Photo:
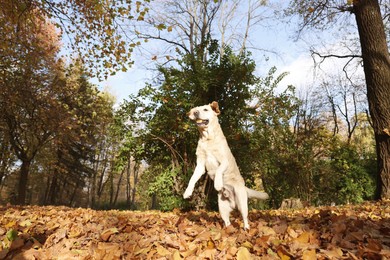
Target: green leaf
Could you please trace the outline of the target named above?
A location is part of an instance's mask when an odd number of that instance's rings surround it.
[[[6,234],[7,239],[12,242],[13,241],[18,237],[18,232],[16,230],[12,229],[10,229]]]

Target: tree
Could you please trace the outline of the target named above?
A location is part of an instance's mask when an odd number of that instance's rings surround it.
[[[140,38],[152,41],[152,42],[159,41],[159,48],[162,44],[164,48],[163,54],[160,50],[154,50],[151,45],[149,51],[153,53],[152,60],[156,60],[161,64],[166,64],[167,62],[174,61],[176,56],[180,59],[180,56],[189,54],[202,56],[202,60],[206,62],[207,56],[207,52],[201,54],[200,52],[206,50],[207,41],[214,40],[218,40],[220,54],[222,57],[225,46],[229,46],[234,52],[242,54],[250,48],[259,49],[258,46],[254,46],[250,44],[250,31],[255,27],[261,25],[261,21],[266,20],[266,16],[261,10],[268,5],[268,1],[247,1],[243,0],[227,1],[219,1],[205,0],[195,1],[187,0],[183,1],[177,0],[171,0],[160,2],[151,2],[150,9],[143,23],[136,23],[139,28],[135,32]]]
[[[227,46],[221,56],[218,41],[209,41],[205,48],[194,55],[186,54],[178,61],[179,67],[158,67],[162,77],[154,84],[149,84],[139,92],[138,97],[134,97],[129,103],[134,105],[129,107],[136,115],[131,122],[140,122],[144,127],[136,136],[144,146],[144,159],[148,164],[151,177],[148,182],[174,183],[173,191],[168,192],[152,191],[165,196],[174,196],[181,199],[181,195],[186,177],[190,177],[195,161],[195,151],[198,132],[191,126],[186,114],[190,109],[198,104],[206,104],[218,99],[222,110],[220,121],[234,154],[242,158],[239,162],[244,175],[249,175],[250,167],[247,156],[239,156],[245,154],[248,143],[248,136],[244,134],[248,112],[247,102],[250,98],[249,88],[257,79],[254,75],[255,65],[246,52],[237,55]],[[203,193],[209,195],[212,190],[212,184],[209,189],[207,178],[206,183],[203,187]],[[203,53],[208,53],[208,57],[205,61]],[[157,169],[167,169],[164,173]],[[202,203],[202,198],[194,204]],[[162,176],[158,177],[157,172],[161,172]],[[196,46],[196,50],[202,47]]]
[[[52,24],[44,19],[33,17],[19,9],[9,9],[5,8],[0,11],[0,18],[8,23],[2,24],[5,31],[1,30],[1,41],[0,61],[1,71],[0,78],[1,94],[0,99],[1,119],[6,128],[7,139],[21,163],[20,175],[18,191],[18,203],[25,204],[28,176],[31,164],[38,151],[49,141],[53,133],[60,125],[57,120],[60,104],[55,101],[58,84],[57,72],[59,64],[55,56],[58,52],[59,48],[58,36]]]
[[[354,1],[353,5],[359,32],[362,51],[362,55],[367,87],[367,94],[374,130],[377,149],[378,171],[378,177],[377,198],[386,199],[390,199],[390,127],[390,94],[388,90],[390,86],[390,56],[386,41],[386,36],[383,25],[378,1],[372,0],[366,0],[364,1]]]
[[[385,199],[390,197],[390,133],[389,129],[390,121],[390,93],[388,89],[390,85],[390,60],[384,25],[378,0],[360,0],[348,1],[344,4],[340,5],[338,1],[321,1],[317,2],[309,1],[300,1],[296,0],[291,3],[291,8],[299,13],[303,19],[302,28],[306,26],[312,26],[323,29],[326,22],[332,23],[338,13],[345,12],[349,12],[354,13],[358,30],[365,77],[367,90],[367,96],[374,129],[377,151],[377,159],[378,165],[377,198]]]
[[[10,144],[9,140],[6,139],[8,135],[7,136],[4,130],[5,126],[1,127],[0,134],[0,195],[3,186],[3,182],[5,179],[9,174],[11,170],[15,165],[16,159],[12,151],[12,148]]]
[[[124,30],[125,24],[133,20],[142,20],[149,9],[143,7],[142,1],[133,2],[128,0],[110,1],[98,1],[90,0],[80,1],[30,0],[12,1],[14,0],[4,0],[2,3],[3,12],[14,13],[17,24],[22,25],[27,17],[34,18],[41,21],[49,19],[62,33],[64,46],[68,51],[66,55],[72,59],[78,58],[81,59],[88,69],[87,72],[91,75],[96,75],[101,79],[115,73],[118,70],[126,71],[133,63],[131,56],[133,49],[141,43],[134,37]],[[6,33],[8,25],[6,18],[0,25]]]
[[[51,170],[51,174],[48,179],[48,189],[46,203],[53,204],[65,204],[64,196],[60,196],[63,191],[68,193],[67,200],[70,206],[75,200],[74,195],[85,187],[88,180],[95,172],[93,166],[95,159],[95,155],[98,151],[100,147],[98,146],[103,138],[100,131],[107,125],[111,123],[113,116],[112,106],[114,101],[107,95],[98,91],[96,87],[89,82],[83,65],[76,61],[75,63],[67,69],[63,79],[64,83],[61,89],[58,93],[58,100],[63,106],[61,121],[62,127],[55,132],[49,148],[56,155],[54,162],[55,167]]]
[[[300,144],[296,134],[292,133],[291,122],[293,117],[298,109],[300,102],[295,96],[295,91],[293,86],[289,86],[280,93],[276,90],[279,86],[280,81],[286,76],[286,72],[275,77],[276,68],[271,68],[268,74],[259,81],[253,88],[251,105],[253,110],[248,121],[248,130],[250,146],[247,153],[251,154],[250,158],[253,169],[252,171],[253,179],[258,180],[263,179],[265,189],[271,195],[270,204],[275,207],[278,207],[284,198],[295,197],[301,197],[307,199],[307,194],[303,194],[302,190],[310,191],[310,184],[305,176],[304,167],[309,161],[304,150]],[[310,143],[309,137],[304,142]]]

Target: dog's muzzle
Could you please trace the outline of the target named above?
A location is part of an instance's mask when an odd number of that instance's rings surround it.
[[[209,121],[207,118],[206,120],[200,119],[196,119],[196,122],[197,126],[203,126],[208,125]]]

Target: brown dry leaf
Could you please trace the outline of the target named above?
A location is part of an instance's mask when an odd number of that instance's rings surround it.
[[[188,250],[184,252],[181,252],[181,255],[185,258],[186,258],[192,255],[195,255],[198,250],[198,247],[196,245],[192,244],[190,245]]]
[[[259,229],[259,233],[263,235],[264,236],[271,236],[276,235],[276,234],[275,230],[270,227],[264,226],[262,226],[257,229]]]
[[[347,225],[343,222],[336,222],[333,226],[333,230],[334,228],[333,232],[340,233],[344,233],[347,229]]]
[[[0,259],[5,259],[5,258],[9,252],[9,249],[8,248],[4,248],[0,250]]]
[[[252,257],[258,259],[311,259],[316,252],[319,259],[389,259],[389,244],[390,225],[387,221],[390,217],[390,201],[333,207],[307,208],[302,210],[286,211],[275,210],[250,212],[251,230],[245,232],[239,227],[242,223],[239,215],[228,228],[221,227],[218,213],[198,212],[182,213],[178,210],[173,213],[164,213],[156,211],[137,212],[129,211],[96,211],[89,209],[75,209],[64,207],[13,206],[0,207],[0,254],[6,258],[67,259],[73,258],[84,259],[149,259],[202,259],[202,257],[212,259],[234,259],[249,252]],[[10,229],[17,231],[20,244],[9,251],[3,247],[11,245],[5,236]]]
[[[152,245],[148,246],[150,247],[142,248],[140,248],[136,249],[134,254],[137,256],[140,255],[144,255],[148,254],[151,249],[152,249]]]
[[[231,235],[237,232],[237,230],[233,225],[229,225],[229,226],[225,228],[225,231],[227,235]]]
[[[120,259],[121,253],[122,255],[122,250],[120,246],[116,244],[99,242],[97,249],[95,250],[94,255],[95,259]],[[77,254],[81,252],[82,251],[78,252],[76,251]],[[73,250],[73,254],[75,253]]]
[[[204,250],[204,251],[200,253],[200,256],[199,254],[200,259],[211,259],[209,260],[215,259],[215,254],[216,256],[217,250],[215,249],[208,249]]]
[[[227,251],[227,253],[231,256],[235,256],[237,254],[238,250],[238,248],[234,246],[230,247],[229,247]]]
[[[231,236],[227,237],[224,237],[220,243],[218,244],[217,248],[220,252],[221,251],[235,247],[236,243],[236,238]],[[235,255],[235,254],[236,253],[232,254]]]
[[[110,228],[105,230],[100,234],[100,238],[104,241],[108,241],[110,237],[114,234],[118,234],[119,232],[117,228]]]
[[[69,238],[76,238],[81,236],[83,232],[83,229],[81,227],[77,226],[69,230],[67,234]]]
[[[350,232],[347,236],[346,238],[348,239],[349,237],[351,241],[352,240],[363,241],[365,236],[365,234],[361,231],[357,231],[355,232]]]
[[[334,247],[334,248],[327,250],[320,250],[320,252],[321,252],[329,258],[332,259],[338,259],[342,257],[343,255],[343,251],[338,247]]]
[[[381,241],[374,239],[367,239],[368,244],[367,245],[367,249],[372,251],[375,252],[380,252],[383,248],[382,243],[381,245]]]
[[[161,236],[160,240],[164,241],[164,244],[169,247],[177,249],[180,249],[181,245],[180,242],[175,234],[171,234],[169,235]]]
[[[284,234],[288,228],[288,226],[286,222],[281,222],[283,223],[279,223],[278,225],[273,226],[273,230],[278,234]]]
[[[4,235],[5,233],[6,235],[7,230],[4,228],[0,226],[0,236]]]
[[[346,249],[351,250],[355,248],[356,248],[356,244],[353,243],[347,240],[341,240],[339,244],[340,247]]]
[[[298,235],[295,231],[295,230],[290,227],[288,227],[286,231],[287,231],[288,235],[293,238],[297,238],[298,236]]]
[[[17,237],[19,238],[17,238],[11,242],[10,248],[9,249],[10,251],[23,247],[25,242],[24,239]]]
[[[209,241],[211,239],[211,235],[210,231],[204,231],[197,235],[194,241],[194,242],[199,241]]]

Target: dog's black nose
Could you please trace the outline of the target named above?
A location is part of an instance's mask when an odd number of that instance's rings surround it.
[[[197,110],[195,111],[194,112],[194,116],[198,117],[199,115],[199,111]]]

